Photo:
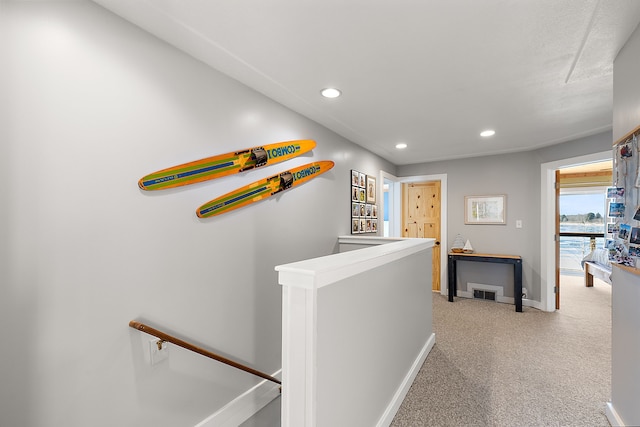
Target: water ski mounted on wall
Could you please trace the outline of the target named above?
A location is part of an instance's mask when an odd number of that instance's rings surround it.
[[[312,140],[293,140],[280,142],[214,156],[164,169],[147,175],[140,179],[138,183],[139,187],[144,190],[156,190],[172,188],[196,183],[237,173],[273,164],[291,159],[312,150],[317,144]]]
[[[334,161],[318,161],[294,168],[288,170],[245,186],[212,200],[201,206],[197,209],[196,213],[198,217],[203,218],[222,214],[242,207],[269,197],[287,189],[300,185],[325,172],[334,167]]]

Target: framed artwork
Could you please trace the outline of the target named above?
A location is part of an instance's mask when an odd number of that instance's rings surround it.
[[[360,175],[358,171],[353,170],[351,171],[352,175],[352,186],[359,186],[360,179]]]
[[[360,215],[360,210],[359,203],[352,203],[352,217],[359,217]]]
[[[376,179],[369,175],[366,178],[366,202],[369,203],[376,203]]]
[[[372,233],[377,233],[377,205],[375,204],[377,187],[375,178],[365,174],[356,170],[351,170],[350,184],[351,190],[351,234]]]
[[[506,195],[490,195],[486,196],[465,196],[465,224],[473,224],[506,225]]]
[[[352,186],[351,196],[352,200],[352,201],[357,202],[359,201],[360,189],[360,188],[356,186]]]
[[[359,201],[363,203],[365,202],[366,198],[365,192],[366,194],[365,188],[359,188]]]

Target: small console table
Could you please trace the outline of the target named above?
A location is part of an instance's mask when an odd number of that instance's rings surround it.
[[[522,312],[522,257],[514,255],[502,255],[475,253],[448,253],[448,300],[452,303],[457,295],[457,273],[456,262],[461,261],[484,262],[510,264],[514,265],[514,300],[516,308],[516,312]]]

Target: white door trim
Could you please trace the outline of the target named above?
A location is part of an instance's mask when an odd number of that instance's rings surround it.
[[[554,186],[555,176],[555,170],[566,167],[573,166],[612,159],[612,151],[605,151],[603,152],[550,162],[541,164],[541,250],[540,261],[541,293],[541,309],[550,312],[555,311],[555,296],[554,292],[555,282],[555,246],[554,242],[555,226],[555,190]]]
[[[441,226],[441,234],[440,245],[441,249],[440,266],[440,291],[441,295],[447,295],[447,280],[448,276],[447,271],[447,249],[448,245],[447,230],[447,193],[447,174],[424,175],[404,177],[398,177],[381,170],[380,177],[380,182],[384,182],[384,179],[394,182],[393,200],[389,201],[389,209],[390,237],[401,237],[401,184],[406,183],[412,183],[430,181],[440,181],[441,185],[441,210],[440,214]]]

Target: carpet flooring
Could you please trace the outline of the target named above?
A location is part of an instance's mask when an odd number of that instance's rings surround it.
[[[561,310],[551,313],[524,306],[523,313],[516,313],[513,305],[459,298],[453,304],[439,294],[433,294],[433,319],[436,341],[392,423],[391,427],[434,427],[493,426],[497,427],[568,426],[591,427],[610,426],[604,414],[605,404],[610,399],[611,345],[611,287],[597,279],[593,288],[584,288],[582,276],[561,276]],[[245,423],[243,427],[280,426],[280,397]]]
[[[436,343],[422,367],[392,423],[392,427],[443,426],[609,426],[604,410],[610,398],[611,358],[611,287],[597,279],[594,288],[584,288],[582,276],[561,276],[561,306],[559,311],[549,313],[525,306],[523,313],[516,313],[513,305],[459,298],[452,304],[439,294],[434,294],[433,314]]]

